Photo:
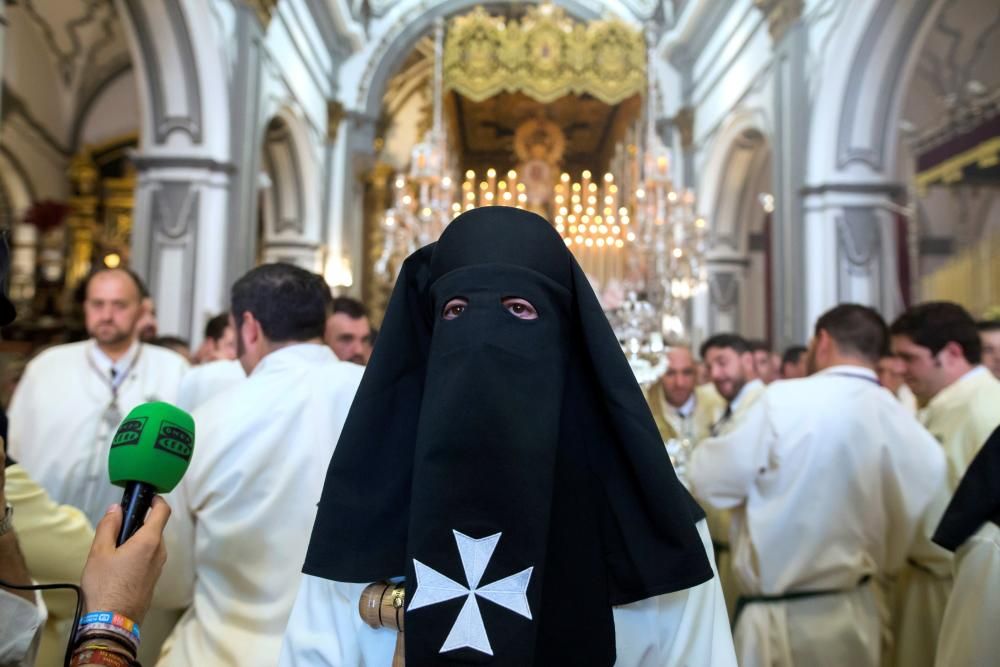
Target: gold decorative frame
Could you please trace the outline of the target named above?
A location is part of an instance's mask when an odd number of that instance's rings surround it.
[[[646,86],[646,45],[642,32],[618,19],[607,19],[584,24],[573,21],[562,8],[547,3],[529,9],[521,21],[509,21],[489,14],[481,7],[451,21],[446,38],[444,57],[444,86],[474,101],[482,101],[503,92],[521,92],[542,103],[549,103],[568,94],[588,94],[612,106],[634,95],[644,93]]]

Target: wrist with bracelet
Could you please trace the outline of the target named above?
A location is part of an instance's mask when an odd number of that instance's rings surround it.
[[[136,659],[140,640],[139,625],[123,615],[110,612],[91,612],[82,618],[76,637],[76,647],[70,667],[89,665],[108,667],[132,667],[139,664]]]

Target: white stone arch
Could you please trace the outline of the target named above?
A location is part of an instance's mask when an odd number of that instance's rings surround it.
[[[232,127],[229,71],[220,44],[221,37],[209,3],[193,0],[115,0],[129,47],[137,82],[140,117],[139,149],[133,160],[138,172],[131,255],[132,267],[145,278],[156,301],[161,331],[187,336],[197,345],[205,318],[222,310],[228,299],[227,269],[237,259],[231,250],[233,231],[227,224],[228,188],[237,166],[230,162]]]
[[[890,320],[902,307],[897,256],[896,216],[906,202],[906,185],[899,182],[897,161],[898,127],[905,96],[926,38],[948,0],[880,0],[848,14],[836,38],[837,55],[832,53],[825,58],[812,108],[805,185],[802,191],[805,257],[805,321],[811,322],[836,303],[850,301],[872,305]]]
[[[697,337],[721,331],[736,331],[749,336],[764,338],[768,333],[765,291],[766,248],[761,245],[769,241],[763,231],[766,214],[757,197],[762,192],[772,192],[772,151],[767,114],[761,109],[742,109],[733,114],[714,138],[708,150],[699,184],[698,200],[711,228],[713,247],[709,255],[709,289],[695,298],[693,306],[693,326]]]
[[[312,271],[320,271],[322,267],[320,206],[321,200],[319,176],[321,172],[313,151],[305,120],[285,105],[265,125],[261,140],[262,152],[261,163],[262,185],[260,199],[262,247],[257,254],[264,262],[285,261],[299,265]]]

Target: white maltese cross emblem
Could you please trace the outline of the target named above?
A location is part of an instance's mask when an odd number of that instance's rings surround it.
[[[518,573],[481,587],[480,581],[502,533],[498,533],[481,539],[475,539],[453,530],[468,585],[464,586],[415,559],[413,559],[417,582],[417,589],[409,606],[408,611],[466,596],[465,602],[453,626],[440,650],[441,653],[466,647],[488,654],[493,655],[476,597],[481,597],[516,613],[528,619],[532,617],[526,594],[533,567],[528,568]]]

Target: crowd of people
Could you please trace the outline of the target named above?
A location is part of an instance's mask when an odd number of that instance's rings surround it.
[[[991,664],[1000,653],[994,626],[1000,612],[1000,322],[977,322],[957,303],[934,302],[912,306],[889,324],[871,307],[841,303],[816,320],[809,344],[781,351],[734,333],[716,333],[698,346],[673,345],[663,377],[642,394],[585,276],[550,224],[530,213],[484,207],[459,216],[438,241],[407,259],[381,325],[379,341],[361,302],[333,295],[321,276],[284,263],[257,266],[232,285],[229,312],[208,318],[201,347],[157,336],[153,307],[140,278],[126,269],[99,269],[87,279],[84,308],[89,340],[45,349],[29,363],[8,407],[7,459],[0,495],[0,580],[11,584],[82,582],[86,614],[75,639],[74,665],[249,666],[387,665],[404,656],[413,665],[491,662],[504,665],[885,665],[942,667]],[[195,416],[197,442],[189,470],[133,539],[115,549],[121,491],[108,483],[106,465],[111,437],[129,409],[153,399],[175,403]],[[73,593],[0,588],[0,665],[58,665],[75,621]],[[381,582],[373,616],[386,626],[377,630],[358,609],[368,586]],[[667,455],[679,445],[689,454],[679,480]],[[94,622],[102,612],[129,622]]]

